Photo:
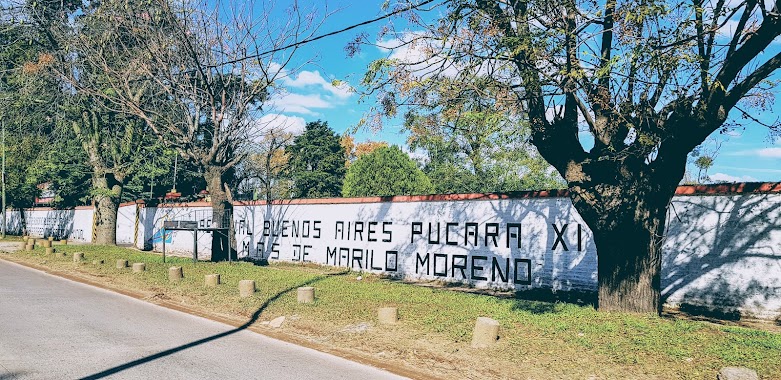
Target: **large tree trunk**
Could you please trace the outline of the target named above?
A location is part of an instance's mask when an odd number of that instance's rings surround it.
[[[602,230],[594,233],[594,238],[598,253],[598,306],[600,310],[648,313],[657,313],[661,312],[660,289],[661,253],[661,239],[665,223],[666,209],[642,210],[639,213],[647,215],[645,220],[639,220],[623,215],[616,216],[618,225],[609,230]],[[625,207],[631,207],[630,203]]]
[[[224,169],[216,166],[208,166],[205,171],[204,176],[207,186],[207,190],[211,198],[211,203],[213,215],[213,226],[226,229],[221,231],[215,231],[212,235],[212,261],[223,261],[228,259],[228,254],[232,252],[229,235],[230,230],[229,225],[232,221],[232,206],[224,186]]]
[[[94,244],[107,245],[116,245],[116,224],[119,205],[123,188],[122,182],[115,179],[112,174],[103,174],[97,169],[92,178],[95,207],[95,235]]]
[[[662,305],[660,293],[662,246],[668,208],[683,173],[685,158],[672,164],[656,162],[652,170],[646,163],[635,163],[621,162],[615,168],[616,163],[592,162],[582,166],[592,181],[582,185],[571,186],[571,198],[575,207],[593,232],[598,256],[598,308],[603,311],[617,311],[647,313],[660,313]],[[624,176],[615,176],[621,172]]]

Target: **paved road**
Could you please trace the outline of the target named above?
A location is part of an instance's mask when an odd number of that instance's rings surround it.
[[[212,379],[400,379],[390,373],[333,356],[272,339],[255,333],[154,305],[104,290],[56,277],[0,260],[0,379],[65,379],[88,378],[154,379]]]

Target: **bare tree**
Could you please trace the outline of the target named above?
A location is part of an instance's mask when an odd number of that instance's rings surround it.
[[[285,11],[275,9],[271,3],[184,2],[179,4],[165,0],[154,0],[149,4],[123,0],[111,0],[101,3],[91,16],[102,18],[103,33],[98,38],[82,34],[73,42],[84,50],[89,64],[103,70],[105,85],[85,88],[111,102],[118,110],[142,119],[160,140],[179,151],[180,155],[196,164],[203,173],[215,215],[231,209],[232,195],[226,181],[238,163],[248,155],[250,144],[262,130],[258,125],[262,115],[268,111],[267,101],[276,89],[274,82],[295,70],[291,66],[298,47],[275,50],[311,36],[321,24],[313,12],[304,11],[295,2]],[[227,241],[214,238],[213,254],[227,251]],[[114,64],[117,59],[123,59],[123,65]]]
[[[259,188],[261,190],[263,199],[268,202],[277,199],[287,198],[291,197],[292,183],[287,173],[289,155],[284,149],[293,142],[294,134],[282,128],[275,127],[267,130],[255,150],[241,163],[239,173],[240,181],[248,191],[255,191]]]

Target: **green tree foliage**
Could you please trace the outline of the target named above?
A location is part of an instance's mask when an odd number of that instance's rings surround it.
[[[30,207],[40,192],[36,185],[46,181],[42,167],[43,159],[52,146],[52,136],[56,123],[55,113],[58,102],[57,92],[52,90],[57,84],[45,76],[37,75],[40,70],[39,57],[45,50],[40,41],[46,39],[36,29],[25,24],[4,18],[0,23],[0,119],[6,132],[6,182],[7,206],[15,208]]]
[[[346,153],[340,143],[340,137],[324,122],[319,120],[307,123],[304,133],[294,139],[293,144],[284,149],[289,155],[290,175],[293,181],[293,198],[312,198],[335,197],[341,196],[345,172]]]
[[[342,194],[346,197],[406,195],[427,194],[432,193],[434,189],[428,177],[421,171],[413,160],[396,146],[390,147],[381,147],[368,154],[363,155],[349,167],[346,174]]]
[[[78,140],[74,136],[72,130],[66,126],[58,126],[46,147],[40,149],[39,159],[36,165],[39,181],[47,183],[54,196],[52,206],[60,208],[68,208],[80,205],[90,204],[91,198],[91,185],[92,169],[89,165],[87,156]]]
[[[484,78],[473,76],[468,78],[468,82],[443,79],[433,87],[433,99],[450,99],[443,103],[435,101],[409,111],[405,116],[405,128],[409,133],[408,143],[413,150],[422,149],[428,157],[424,170],[431,180],[437,193],[505,192],[510,191],[559,188],[564,187],[564,182],[555,170],[545,161],[528,141],[530,132],[527,123],[516,113],[503,112],[497,109],[494,98],[483,96],[491,82]]]

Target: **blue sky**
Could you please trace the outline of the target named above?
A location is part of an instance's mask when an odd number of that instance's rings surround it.
[[[285,122],[292,129],[302,129],[305,122],[323,119],[339,134],[357,125],[370,106],[367,102],[359,103],[359,96],[341,87],[333,87],[332,80],[340,80],[357,87],[369,62],[391,54],[376,47],[364,46],[360,54],[349,58],[344,48],[358,33],[365,32],[372,40],[383,25],[382,21],[372,25],[320,40],[307,45],[297,52],[296,60],[291,67],[301,67],[282,80],[286,92],[275,99],[276,112],[283,116],[275,118],[275,122]],[[781,181],[781,138],[774,142],[770,139],[767,128],[755,123],[726,134],[714,133],[705,145],[704,150],[709,153],[717,152],[713,167],[707,172],[711,179],[717,181]],[[381,15],[381,0],[347,1],[328,2],[328,11],[338,10],[327,19],[317,34],[333,31]],[[356,136],[357,141],[380,140],[404,146],[405,138],[401,133],[398,120],[386,121],[383,131],[375,132],[360,129]],[[776,103],[769,112],[751,115],[769,124],[781,116],[781,104]],[[324,3],[313,2],[320,12],[324,11]],[[282,0],[276,7],[282,8],[288,5]],[[781,41],[775,41],[774,47],[781,47]],[[781,73],[776,72],[775,78],[781,77]]]

